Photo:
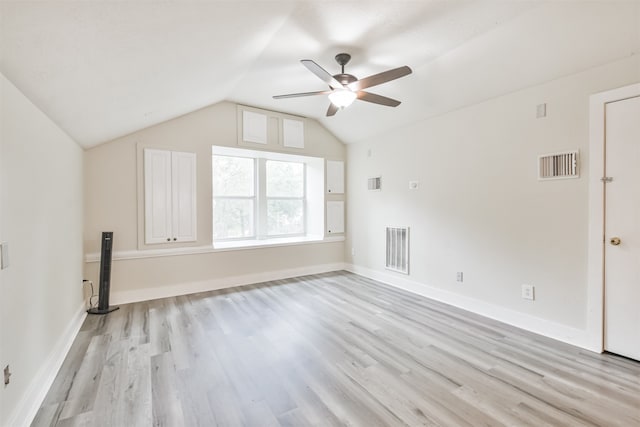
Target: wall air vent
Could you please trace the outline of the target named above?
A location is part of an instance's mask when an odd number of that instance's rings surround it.
[[[547,154],[538,156],[538,179],[541,180],[562,179],[571,178],[579,178],[578,150],[572,151],[559,153]]]
[[[409,227],[386,227],[386,268],[390,270],[406,274],[409,274]]]
[[[368,190],[380,190],[381,188],[381,177],[374,177],[368,179]]]

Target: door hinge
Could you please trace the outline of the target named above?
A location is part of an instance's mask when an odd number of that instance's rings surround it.
[[[611,183],[613,181],[613,177],[607,177],[605,176],[600,179],[601,182],[606,183]]]

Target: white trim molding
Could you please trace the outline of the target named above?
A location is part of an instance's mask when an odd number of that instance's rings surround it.
[[[277,280],[285,279],[302,276],[344,270],[345,263],[332,263],[327,264],[282,270],[236,276],[192,282],[187,282],[169,286],[114,292],[111,296],[111,300],[112,304],[123,304],[191,294],[196,293],[243,286]]]
[[[489,318],[541,335],[583,348],[591,350],[586,330],[579,329],[533,316],[503,307],[441,289],[408,279],[404,276],[379,271],[347,263],[345,270],[352,272],[413,293]]]
[[[604,171],[605,109],[607,103],[613,102],[633,97],[640,96],[640,83],[627,86],[595,94],[590,97],[590,108],[589,131],[590,135],[589,156],[589,225],[588,248],[588,277],[587,290],[588,294],[587,311],[587,325],[589,348],[594,351],[600,352],[604,351],[604,243],[604,184],[601,180]]]
[[[84,300],[70,321],[46,359],[28,386],[26,391],[8,419],[7,426],[17,427],[20,426],[29,426],[33,421],[57,375],[85,319],[87,315],[86,310],[85,302]]]
[[[219,247],[215,247],[210,245],[202,246],[194,246],[170,248],[118,251],[113,253],[112,260],[116,261],[121,260],[140,259],[162,257],[185,255],[211,253],[275,247],[342,242],[345,240],[344,236],[328,236],[323,238],[307,237],[270,239],[266,240],[254,240],[251,245],[247,240],[240,243],[226,242]],[[85,254],[85,263],[100,262],[100,252]]]

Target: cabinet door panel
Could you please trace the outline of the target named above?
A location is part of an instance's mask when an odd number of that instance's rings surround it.
[[[327,209],[327,234],[337,234],[344,233],[344,201],[328,201],[326,209]]]
[[[165,243],[172,237],[171,222],[172,215],[171,208],[171,155],[170,151],[145,149],[144,154],[145,220],[145,244]]]
[[[172,215],[173,219],[172,224],[172,241],[179,241],[183,242],[196,240],[196,225],[197,221],[196,202],[196,157],[195,153],[178,152],[172,152]]]
[[[334,194],[340,194],[344,193],[344,162],[340,161],[326,161],[327,179],[327,192]]]

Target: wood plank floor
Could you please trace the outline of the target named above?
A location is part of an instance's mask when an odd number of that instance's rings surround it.
[[[640,363],[612,355],[599,355],[541,337],[343,271],[121,306],[120,310],[105,316],[88,316],[32,425],[37,426],[343,426],[640,426]]]

